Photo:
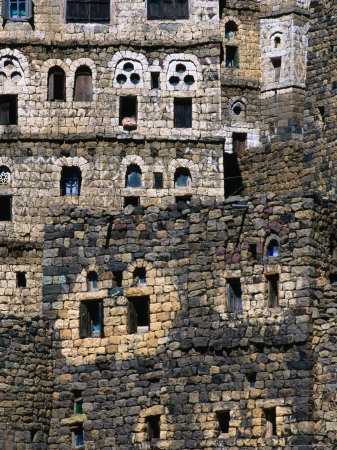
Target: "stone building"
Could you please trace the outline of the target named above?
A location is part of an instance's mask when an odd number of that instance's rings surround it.
[[[34,0],[2,0],[0,44],[0,449],[156,449],[285,448],[290,449],[335,448],[337,444],[336,316],[337,258],[335,95],[337,85],[334,66],[337,3],[332,1],[284,0],[146,0],[66,0],[62,2]]]

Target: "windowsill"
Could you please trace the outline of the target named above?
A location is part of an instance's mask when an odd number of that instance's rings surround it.
[[[218,437],[218,439],[228,439],[229,437],[229,433],[220,433]]]
[[[142,334],[146,333],[150,331],[149,326],[138,326],[137,328],[137,332],[133,334]]]
[[[148,18],[147,16],[147,20],[153,22],[185,22],[183,21],[187,22],[190,21],[191,17],[179,19],[167,18]]]
[[[3,20],[6,20],[4,21],[11,22],[27,22],[32,19],[24,18],[8,18]]]

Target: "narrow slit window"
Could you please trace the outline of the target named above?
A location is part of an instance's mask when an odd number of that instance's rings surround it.
[[[233,68],[238,68],[239,66],[239,52],[238,47],[234,46],[226,46],[226,67]]]
[[[154,416],[149,416],[146,418],[147,430],[147,439],[150,441],[161,438],[160,437],[160,415],[152,415]]]
[[[279,275],[275,274],[276,275],[271,275],[267,276],[268,288],[268,303],[270,308],[277,307],[279,303]]]
[[[233,133],[232,136],[232,147],[233,153],[237,154],[238,156],[242,156],[247,146],[247,134],[245,133]]]
[[[73,167],[63,167],[61,175],[61,195],[65,196],[72,195],[80,195],[81,181],[81,170],[77,167],[71,166]]]
[[[250,387],[253,388],[255,387],[256,379],[256,375],[258,375],[254,372],[247,374],[247,380],[248,382]]]
[[[271,60],[273,68],[274,74],[274,82],[278,82],[280,81],[281,69],[282,62],[281,57],[276,57],[278,58],[272,58]]]
[[[256,261],[257,257],[257,245],[255,244],[249,244],[248,249],[248,258],[250,262],[252,262]]]
[[[150,301],[148,296],[144,296],[142,297],[136,297],[128,299],[128,320],[129,334],[133,334],[138,333],[149,331],[150,327],[150,315],[149,311]]]
[[[65,88],[66,84],[65,78],[66,79],[64,70],[60,66],[55,66],[50,69],[48,75],[48,101],[65,101],[66,97],[66,92]]]
[[[237,153],[233,152],[234,153],[224,153],[224,167],[225,189],[225,196],[228,197],[232,195],[241,195],[244,188],[239,161]]]
[[[0,125],[14,125],[18,123],[18,99],[17,95],[0,95]]]
[[[1,196],[0,199],[0,221],[11,221],[12,219],[12,197],[8,196]]]
[[[73,435],[73,444],[74,448],[80,448],[84,446],[84,437],[83,428],[82,426],[78,426],[80,427],[75,428],[72,433]]]
[[[163,174],[159,172],[155,173],[154,174],[154,188],[158,189],[162,189],[163,187]]]
[[[174,128],[192,128],[192,98],[174,98]]]
[[[228,312],[238,312],[242,311],[242,295],[240,279],[231,279],[227,280],[227,308]]]
[[[89,289],[90,291],[94,291],[98,290],[98,276],[96,272],[90,272],[88,275],[88,279]]]
[[[151,72],[151,89],[159,89],[160,87],[160,73],[158,72]]]
[[[230,417],[230,411],[226,410],[228,411],[220,411],[216,413],[218,424],[219,435],[220,434],[225,434],[229,433]]]
[[[276,414],[276,408],[274,407],[272,408],[264,409],[264,411],[266,422],[265,438],[270,438],[277,435]]]
[[[225,28],[225,37],[230,40],[235,38],[238,30],[238,27],[235,22],[231,21],[230,21],[226,23]]]
[[[24,272],[17,272],[16,276],[17,282],[17,287],[24,288],[26,287],[26,273]]]
[[[123,276],[123,271],[119,271],[115,270],[117,271],[113,271],[113,287],[120,287],[122,286]]]
[[[103,305],[102,301],[94,301],[90,302],[80,302],[80,338],[91,337],[103,337]]]
[[[277,240],[274,239],[270,241],[267,248],[267,255],[270,257],[278,257],[279,255],[279,244]]]
[[[83,401],[82,396],[80,391],[74,391],[74,413],[77,414],[82,414],[83,412]]]
[[[93,97],[92,78],[92,73],[89,67],[86,66],[82,66],[77,69],[75,76],[74,95],[74,101],[92,101]]]

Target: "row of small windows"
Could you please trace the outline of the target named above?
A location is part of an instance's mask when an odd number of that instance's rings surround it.
[[[120,97],[119,114],[119,125],[121,125],[126,129],[135,129],[137,125],[138,106],[137,97],[133,96]],[[174,98],[174,128],[192,128],[192,98]],[[16,125],[18,122],[18,95],[0,95],[0,125]],[[48,100],[65,100],[64,82],[60,83],[58,76],[60,75],[57,71],[52,73],[52,81],[49,86],[48,91]],[[92,100],[92,88],[88,89],[87,76],[83,74],[83,77],[77,79],[80,85],[78,89],[75,84],[75,95],[74,100],[81,101],[87,101]]]
[[[66,21],[69,23],[110,23],[110,0],[66,0]],[[176,20],[189,18],[189,9],[188,0],[148,0],[147,17],[150,20],[159,20],[163,19]],[[32,17],[32,0],[2,0],[2,18],[9,20],[30,20]]]
[[[263,408],[264,429],[263,436],[265,438],[270,438],[277,437],[278,433],[277,428],[277,420],[276,407]],[[157,414],[157,415],[146,416],[146,440],[156,446],[155,442],[161,438],[161,415]],[[217,434],[219,438],[225,438],[229,434],[231,418],[231,410],[216,411]],[[85,440],[83,426],[78,426],[72,430],[73,436],[73,446],[76,448],[83,448]],[[74,404],[76,409],[76,405],[81,405],[80,409],[82,414],[82,400],[75,396]],[[75,391],[74,396],[78,395]],[[246,378],[249,379],[249,373]]]

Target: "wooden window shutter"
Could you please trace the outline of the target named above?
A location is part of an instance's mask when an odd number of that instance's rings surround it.
[[[234,312],[235,308],[235,295],[234,290],[230,283],[228,283],[227,286],[227,306],[228,312]]]
[[[129,334],[131,334],[136,333],[137,329],[137,316],[135,308],[133,301],[129,300],[128,305],[128,330]]]
[[[235,48],[234,53],[233,62],[233,66],[234,68],[238,68],[239,66],[239,53],[238,48]]]
[[[50,73],[48,77],[48,99],[49,101],[54,100],[54,73]]]
[[[156,19],[160,18],[161,2],[161,0],[148,0],[148,19]]]
[[[10,122],[10,105],[8,100],[6,99],[5,99],[1,101],[0,108],[0,120],[2,125],[8,125]]]
[[[1,13],[3,18],[5,19],[9,19],[9,0],[2,0],[2,13]]]
[[[88,309],[86,304],[84,303],[80,303],[80,336],[81,338],[88,337],[89,333],[88,331],[89,325]]]
[[[75,76],[74,97],[74,101],[92,101],[93,94],[92,83],[92,77],[91,72],[89,68],[83,68],[83,70],[78,70]]]
[[[188,0],[174,0],[177,2],[175,3],[176,9],[176,18],[179,19],[186,19],[189,17],[188,4]]]
[[[32,0],[26,0],[26,18],[27,20],[31,19],[33,14],[31,13],[33,13],[32,6]]]
[[[162,18],[169,19],[174,19],[175,17],[175,9],[174,0],[161,0],[161,8],[160,15]]]
[[[98,306],[99,308],[99,317],[100,333],[100,337],[102,337],[104,336],[103,319],[103,303],[104,302],[100,301]]]

